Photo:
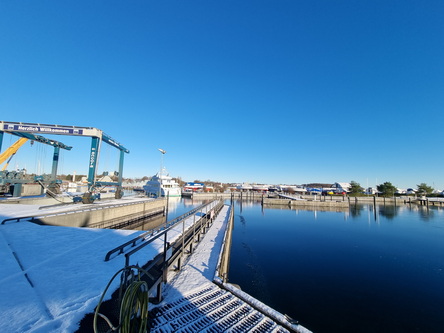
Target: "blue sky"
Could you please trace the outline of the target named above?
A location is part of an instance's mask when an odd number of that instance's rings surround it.
[[[363,186],[372,186],[388,181],[399,187],[414,187],[423,182],[443,190],[444,53],[444,1],[260,1],[52,1],[0,1],[0,120],[93,127],[100,128],[131,151],[125,158],[124,177],[139,177],[156,173],[160,164],[159,148],[166,149],[164,163],[171,175],[187,181],[211,179],[215,181],[299,184],[313,182],[358,182]],[[60,173],[87,173],[90,139],[57,135],[56,139],[75,148],[63,154]],[[49,173],[53,149],[33,146],[22,148],[11,163],[32,171],[47,164],[45,171]],[[99,170],[117,170],[117,151],[103,148]],[[2,151],[16,139],[6,134]]]

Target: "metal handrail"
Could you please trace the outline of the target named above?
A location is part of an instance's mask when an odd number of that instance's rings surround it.
[[[164,236],[164,249],[163,254],[159,252],[159,255],[148,262],[148,266],[143,268],[148,271],[153,267],[159,264],[163,259],[162,277],[158,278],[166,282],[166,278],[165,274],[171,262],[177,259],[177,257],[181,255],[190,242],[195,242],[194,233],[191,234],[188,240],[184,243],[185,238],[187,233],[184,231],[181,237],[182,241],[182,246],[178,247],[170,253],[170,257],[168,257],[167,252],[171,245],[167,240],[167,233],[172,228],[167,228],[146,242],[141,244],[127,253],[125,253],[125,267],[130,266],[130,257],[135,253],[162,236]],[[205,213],[200,219],[193,222],[193,225],[199,224],[199,232],[205,233],[205,228],[210,227],[207,224],[209,220],[209,216]],[[221,200],[210,209],[210,211],[217,211],[216,216],[220,211],[225,203]],[[202,209],[213,204],[217,200],[215,200],[196,209]],[[174,248],[174,244],[180,243],[180,239],[174,242],[172,246]],[[185,217],[179,221],[185,224]],[[205,226],[201,221],[205,220]],[[170,227],[177,226],[177,223]],[[181,265],[179,260],[179,270]],[[191,214],[183,214],[187,216]]]
[[[125,248],[131,245],[131,247],[136,246],[137,241],[145,242],[144,245],[138,247],[135,252],[136,252],[150,243],[161,235],[162,235],[177,224],[180,221],[213,203],[214,202],[209,202],[211,203],[203,204],[195,208],[190,211],[175,218],[166,223],[165,226],[158,228],[150,230],[121,245],[111,250],[107,253],[105,257],[105,261],[109,261],[112,254],[118,252],[118,255],[123,253]],[[161,231],[161,233],[156,235],[157,236],[152,237],[155,233]],[[151,237],[147,239],[147,236]],[[130,252],[133,253],[133,251]]]
[[[130,259],[132,255],[142,249],[155,240],[163,237],[163,252],[158,253],[155,257],[147,262],[143,267],[151,282],[149,289],[151,291],[155,286],[157,289],[157,302],[162,301],[162,283],[167,281],[167,272],[171,262],[177,259],[178,256],[185,251],[185,249],[191,242],[195,242],[195,232],[205,233],[205,229],[211,226],[207,223],[211,221],[209,212],[219,212],[223,205],[223,201],[221,200],[213,206],[216,200],[196,208],[178,218],[171,220],[170,222],[177,221],[157,234],[153,237],[135,247],[125,254],[125,267],[130,267]],[[167,239],[168,237],[168,231],[179,224],[180,221],[183,225],[183,229],[182,236],[175,240],[170,244]],[[185,217],[204,209],[204,208],[210,206],[210,209],[206,209],[205,214],[202,213],[199,220],[193,219],[192,225],[185,231],[185,223],[189,220]],[[178,270],[182,266],[180,257],[178,260]],[[158,265],[162,265],[162,268],[153,269]],[[171,249],[170,258],[168,255],[169,249]],[[205,221],[204,225],[201,221]],[[185,241],[185,236],[188,239]],[[198,241],[201,239],[198,236]],[[183,245],[179,246],[180,242]],[[153,270],[152,275],[150,270]]]
[[[211,227],[207,223],[211,220],[210,216],[204,215],[206,216],[203,216],[198,220],[194,222],[198,225],[200,221],[201,223],[203,218],[205,219],[205,224],[203,223],[200,224],[201,229],[205,231],[202,232],[205,233],[206,228],[207,228]],[[171,257],[167,260],[172,261],[174,261],[177,257],[181,255],[185,248],[191,240],[189,240],[186,246],[183,242],[181,249],[176,252],[177,253],[172,253]],[[223,201],[219,201],[218,203],[213,206],[209,211],[213,210],[214,211],[216,216],[218,215],[224,205]],[[185,231],[182,235],[182,240],[184,240],[185,235]],[[128,256],[130,254],[125,254],[125,256]],[[194,233],[192,238],[193,240],[194,238]]]
[[[126,246],[130,245],[133,247],[135,246],[138,240],[144,241],[145,240],[147,236],[153,236],[158,230],[154,229],[143,233],[129,241],[111,250],[106,254],[105,259],[104,261],[108,261],[112,258],[109,257],[114,253],[119,252],[118,254],[122,254]],[[157,238],[158,237],[150,238],[150,242],[153,239],[153,240]]]

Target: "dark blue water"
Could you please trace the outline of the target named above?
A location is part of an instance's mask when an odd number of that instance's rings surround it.
[[[289,315],[314,332],[444,332],[444,209],[413,206],[378,206],[375,213],[372,206],[360,206],[355,210],[343,212],[327,212],[268,208],[262,209],[259,204],[241,205],[237,203],[235,207],[235,221],[229,277],[229,282],[239,284],[243,290],[279,311]]]
[[[170,197],[172,198],[168,198],[168,213],[167,220],[169,221],[184,214],[197,207],[207,202],[211,201],[213,200],[194,200],[190,198]]]

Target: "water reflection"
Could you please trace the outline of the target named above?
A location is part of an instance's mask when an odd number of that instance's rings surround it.
[[[403,205],[395,205],[381,204],[377,205],[369,204],[363,204],[351,205],[349,209],[351,217],[357,218],[361,217],[362,213],[366,210],[373,213],[375,221],[377,220],[377,216],[381,216],[389,220],[395,219],[398,215],[403,213],[405,211],[409,211],[417,213],[419,217],[423,220],[427,221],[433,219],[437,216],[442,215],[444,211],[443,207],[438,206],[434,206],[428,207],[415,204],[408,204]]]
[[[159,215],[153,218],[144,219],[139,222],[133,224],[124,229],[137,230],[145,230],[143,231],[155,229],[165,224],[166,220],[166,216],[162,215],[164,214],[159,214]]]
[[[423,206],[417,206],[417,209],[416,209],[421,219],[425,221],[429,221],[434,219],[436,215],[440,210],[439,208],[435,207],[430,208]]]
[[[362,206],[355,205],[351,205],[350,208],[350,213],[351,217],[356,217],[354,218],[361,216],[361,213],[364,207]]]
[[[396,217],[398,213],[399,207],[394,205],[383,205],[379,207],[379,214],[384,217],[390,220],[391,220]]]

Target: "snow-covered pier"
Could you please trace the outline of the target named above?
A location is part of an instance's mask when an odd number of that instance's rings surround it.
[[[233,212],[231,206],[224,205],[192,255],[188,257],[179,271],[169,270],[168,275],[168,281],[164,287],[164,297],[161,303],[155,306],[150,312],[150,332],[225,332],[229,331],[234,332],[311,332],[291,318],[276,311],[225,281],[227,270],[223,267],[227,259],[224,255],[230,245],[230,235],[229,230]]]

